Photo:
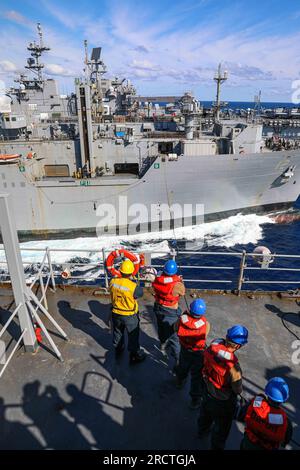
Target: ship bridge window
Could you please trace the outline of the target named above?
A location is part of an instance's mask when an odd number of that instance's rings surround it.
[[[10,118],[9,117],[5,117],[5,121],[8,122],[10,121]]]
[[[17,120],[16,117],[12,117],[11,120],[15,122]]]
[[[161,154],[166,154],[173,153],[173,142],[159,142],[158,145],[158,152]]]
[[[60,164],[58,165],[45,165],[44,168],[45,173],[45,177],[69,177],[70,175],[69,166],[64,164]]]
[[[117,163],[119,164],[114,164],[114,168],[115,174],[122,174],[126,173],[137,175],[139,174],[139,167],[138,163]]]

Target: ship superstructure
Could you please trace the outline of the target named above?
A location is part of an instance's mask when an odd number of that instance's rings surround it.
[[[241,211],[257,211],[292,205],[299,195],[300,152],[296,150],[274,152],[267,148],[262,137],[262,124],[253,119],[223,119],[221,113],[220,86],[226,77],[219,67],[217,100],[212,115],[208,120],[199,101],[189,92],[178,98],[162,104],[142,98],[128,79],[108,78],[100,47],[93,49],[90,57],[85,42],[85,68],[83,76],[75,79],[75,90],[69,95],[60,95],[56,81],[44,77],[42,57],[49,49],[44,42],[41,26],[38,25],[39,40],[28,45],[30,56],[27,62],[27,73],[19,76],[14,87],[7,90],[5,106],[1,109],[0,148],[0,191],[12,193],[18,228],[20,234],[32,236],[94,232],[99,219],[99,206],[110,203],[115,209],[115,214],[108,214],[101,230],[105,233],[123,231],[149,231],[154,220],[156,229],[161,229],[165,219],[171,217],[173,225],[180,226],[185,223],[195,223],[195,212],[186,222],[184,216],[176,217],[161,207],[180,204],[204,205],[204,220],[216,219]],[[147,208],[136,223],[136,214],[131,214],[133,221],[121,219],[120,195],[127,197],[127,208],[139,202]]]

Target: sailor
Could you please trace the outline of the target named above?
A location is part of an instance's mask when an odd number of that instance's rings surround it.
[[[292,437],[292,426],[287,416],[286,412],[282,409],[280,405],[288,400],[289,396],[289,387],[283,378],[277,377],[273,377],[267,384],[265,388],[265,394],[260,394],[255,397],[245,409],[244,415],[245,427],[245,431],[243,439],[240,446],[241,450],[278,450],[280,446],[284,447],[288,444]]]
[[[177,365],[179,357],[180,346],[177,334],[174,327],[181,313],[179,302],[180,296],[185,296],[185,288],[183,283],[181,277],[177,275],[178,268],[176,263],[174,260],[170,260],[165,263],[162,273],[157,276],[152,284],[155,298],[154,311],[157,320],[158,334],[161,345],[162,352],[167,354],[175,359],[175,366]]]
[[[140,333],[139,320],[138,303],[136,299],[143,296],[143,289],[137,285],[130,277],[134,271],[134,265],[131,261],[126,259],[122,263],[120,269],[122,277],[114,277],[110,282],[110,290],[112,306],[113,343],[117,357],[124,351],[124,334],[126,329],[128,336],[128,350],[130,354],[130,363],[133,364],[143,361],[146,357],[145,353],[140,349],[139,340],[139,331]]]
[[[212,430],[211,441],[211,448],[215,450],[223,450],[229,434],[237,405],[237,398],[242,392],[242,372],[237,358],[235,354],[238,350],[248,342],[248,329],[241,325],[236,325],[228,329],[226,339],[217,339],[213,341],[204,353],[203,377],[205,384],[198,422],[198,427],[199,437],[203,437]]]
[[[192,302],[188,311],[186,311],[181,315],[177,324],[177,333],[181,347],[178,366],[176,370],[177,388],[182,388],[188,376],[189,372],[191,373],[191,382],[190,393],[191,399],[190,408],[195,409],[199,408],[201,403],[201,398],[204,386],[202,377],[203,357],[204,350],[206,346],[206,339],[210,329],[210,325],[205,316],[206,310],[206,306],[205,301],[199,298]]]

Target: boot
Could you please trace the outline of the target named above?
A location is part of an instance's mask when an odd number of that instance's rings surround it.
[[[130,353],[130,364],[136,364],[142,362],[146,359],[146,354],[142,351],[140,350],[135,353]]]

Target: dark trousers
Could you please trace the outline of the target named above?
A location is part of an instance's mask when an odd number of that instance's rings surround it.
[[[237,400],[234,394],[229,400],[218,400],[212,397],[207,393],[207,389],[205,388],[198,421],[198,431],[200,435],[212,430],[211,441],[211,449],[216,450],[223,450],[225,447],[226,441],[229,435],[235,411]]]
[[[177,321],[181,314],[181,310],[178,306],[178,309],[171,309],[155,303],[154,306],[154,311],[157,320],[158,334],[159,339],[162,345],[165,345],[166,352],[171,356],[175,358],[177,362],[179,358],[180,349],[180,345],[179,340],[177,334],[174,329],[174,325]]]
[[[124,342],[125,330],[127,331],[128,337],[128,351],[133,354],[137,353],[140,347],[139,344],[139,334],[140,330],[139,323],[139,317],[138,313],[133,315],[121,315],[112,313],[113,339],[113,345],[115,349],[120,349],[124,346]]]
[[[260,446],[257,444],[252,443],[247,436],[247,434],[245,433],[240,445],[240,450],[266,450],[264,447]]]
[[[194,351],[188,350],[181,346],[179,361],[176,371],[176,374],[179,380],[185,380],[188,376],[189,373],[191,373],[191,383],[190,394],[192,398],[197,398],[202,396],[204,386],[202,377],[203,359],[203,351]]]

